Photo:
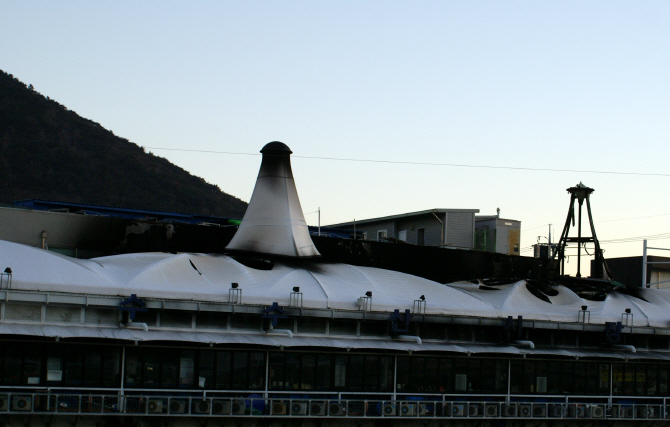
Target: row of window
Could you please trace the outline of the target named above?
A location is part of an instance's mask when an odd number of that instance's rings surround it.
[[[98,388],[192,389],[298,391],[305,393],[316,391],[403,393],[476,394],[506,394],[508,390],[512,394],[589,395],[610,395],[610,388],[613,395],[667,396],[670,376],[670,364],[646,363],[609,363],[605,362],[525,359],[506,359],[409,355],[392,356],[376,354],[200,349],[180,349],[153,347],[126,346],[123,365],[121,347],[94,345],[4,343],[0,348],[0,384],[6,386],[40,386]],[[122,364],[124,373],[121,379]]]

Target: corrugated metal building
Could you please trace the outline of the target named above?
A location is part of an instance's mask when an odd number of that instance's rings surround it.
[[[496,215],[488,216],[476,216],[475,223],[476,234],[475,238],[476,242],[475,248],[482,251],[499,253],[511,255],[519,255],[521,222],[516,220],[504,219]]]
[[[444,246],[470,249],[474,249],[475,221],[475,214],[480,211],[477,209],[433,209],[422,211],[369,219],[332,225],[329,227],[356,229],[357,236],[363,234],[363,239],[380,241],[393,239],[421,246]]]

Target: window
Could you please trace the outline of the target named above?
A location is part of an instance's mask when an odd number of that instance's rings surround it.
[[[417,245],[420,246],[424,246],[425,244],[425,229],[423,228],[419,228],[417,231]]]
[[[383,230],[378,230],[377,233],[377,239],[378,241],[382,241],[386,239],[387,237],[387,230],[385,229]]]

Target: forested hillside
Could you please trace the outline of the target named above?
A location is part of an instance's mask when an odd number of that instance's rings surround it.
[[[81,117],[64,106],[42,95],[12,76],[0,70],[0,203],[10,203],[15,200],[33,198],[78,203],[84,203],[241,218],[244,214],[247,204],[162,158],[146,152],[138,145],[116,136],[96,122]]]

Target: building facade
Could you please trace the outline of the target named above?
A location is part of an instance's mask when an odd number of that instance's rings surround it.
[[[363,239],[379,241],[393,240],[423,246],[441,246],[455,248],[474,249],[475,215],[480,210],[474,209],[433,209],[429,210],[356,221],[332,225],[330,227],[356,229],[356,235],[361,235]]]
[[[520,255],[520,241],[521,221],[501,218],[495,214],[490,216],[476,216],[475,219],[475,249],[488,252],[493,252],[511,255]]]

